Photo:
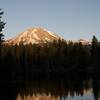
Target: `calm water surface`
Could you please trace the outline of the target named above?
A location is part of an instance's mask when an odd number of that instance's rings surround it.
[[[62,81],[57,82],[51,81],[53,82],[49,81],[46,81],[42,83],[40,80],[40,83],[36,82],[35,81],[35,85],[33,82],[33,87],[30,86],[32,85],[28,86],[30,87],[24,88],[19,89],[19,91],[16,97],[16,100],[100,100],[99,95],[100,97],[100,88],[99,88],[100,86],[98,86],[100,82],[99,80],[80,80],[82,81],[78,80],[75,81],[71,80],[67,80],[66,82]]]
[[[54,76],[55,77],[39,78],[41,77],[35,78],[34,78],[32,82],[22,81],[21,83],[10,83],[0,84],[0,100],[100,100],[100,80],[99,78],[85,79],[84,78],[79,76],[79,78],[70,78]]]
[[[50,94],[48,94],[48,95],[44,93],[40,94],[27,95],[21,96],[19,93],[16,99],[17,100],[95,100],[92,92],[90,91],[86,92],[83,96],[79,95],[70,96],[69,94],[66,98],[66,96],[64,97],[56,96],[56,97]],[[98,98],[98,100],[99,100],[99,99]]]

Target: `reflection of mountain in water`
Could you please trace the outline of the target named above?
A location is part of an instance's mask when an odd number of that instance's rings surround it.
[[[75,99],[76,100],[80,100],[81,98],[83,98],[82,100],[99,100],[100,92],[100,80],[98,79],[89,80],[87,79],[83,80],[85,79],[74,79],[70,80],[66,79],[65,80],[61,79],[57,79],[57,80],[52,78],[48,79],[41,80],[43,79],[39,78],[37,79],[33,79],[35,80],[31,83],[25,83],[13,84],[15,83],[11,84],[11,83],[8,85],[3,85],[5,84],[0,85],[0,100],[70,100],[69,98],[74,98],[72,99],[71,100],[72,100],[77,97],[77,98],[79,97],[80,99]]]
[[[31,95],[23,96],[23,97],[19,95],[18,96],[16,100],[60,100],[60,97],[58,95],[57,97],[50,95],[52,94],[47,95],[43,93],[44,94],[40,94],[34,95],[34,93],[31,97]]]
[[[33,100],[64,100],[64,98],[66,99],[70,97],[83,97],[85,98],[86,95],[88,98],[92,98],[92,100],[97,100],[98,100],[99,96],[100,87],[99,89],[98,85],[100,85],[99,81],[85,80],[57,80],[59,81],[53,80],[37,80],[39,81],[34,81],[34,82],[30,84],[24,85],[21,87],[19,87],[18,91],[19,91],[18,93],[17,100],[31,100],[31,99]],[[93,97],[92,92],[94,94],[94,98],[96,99],[93,99]],[[82,99],[84,100],[88,100],[89,99]],[[32,98],[30,99],[28,98]],[[70,100],[69,98],[68,100]],[[80,100],[79,98],[78,100]],[[90,96],[92,97],[89,97]],[[25,99],[22,99],[23,98]],[[44,98],[46,99],[43,99]]]

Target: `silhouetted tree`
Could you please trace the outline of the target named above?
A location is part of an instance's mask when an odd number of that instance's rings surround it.
[[[96,63],[97,65],[98,57],[99,56],[98,53],[99,44],[97,39],[94,35],[92,39],[91,52],[91,60],[92,62],[91,63],[95,65]]]
[[[2,56],[3,54],[2,53],[3,49],[2,48],[3,36],[4,36],[2,32],[2,28],[3,29],[5,24],[1,19],[4,12],[3,11],[2,12],[0,8],[0,79],[1,77],[2,79],[2,74],[1,73],[4,73],[2,72],[3,64],[2,66],[3,62]]]
[[[2,12],[0,8],[0,46],[3,41],[4,34],[3,36],[2,29],[4,28],[5,24],[1,19],[3,14],[4,14],[3,10]]]

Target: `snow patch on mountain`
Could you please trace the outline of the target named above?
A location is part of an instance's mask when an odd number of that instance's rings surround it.
[[[47,31],[49,34],[55,37],[57,37],[56,34],[52,33],[54,32]]]
[[[33,32],[33,37],[37,39],[38,40],[42,40],[36,35],[38,34],[34,34]]]

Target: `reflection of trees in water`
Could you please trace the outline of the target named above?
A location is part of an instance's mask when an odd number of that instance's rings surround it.
[[[91,92],[91,93],[94,92],[96,93],[94,93],[95,100],[98,100],[99,96],[98,94],[98,90],[99,89],[98,87],[97,90],[95,90],[96,88],[96,87],[93,87],[93,89],[92,89],[92,85],[94,86],[94,80],[92,83],[92,80],[56,80],[58,81],[54,80],[47,80],[43,81],[41,80],[39,81],[35,81],[31,84],[27,84],[27,86],[19,88],[18,90],[20,95],[17,97],[17,100],[22,100],[22,98],[25,98],[26,96],[26,99],[23,100],[28,100],[27,98],[31,98],[30,100],[32,99],[33,100],[38,100],[34,98],[44,98],[45,96],[45,99],[37,99],[40,100],[60,100],[62,98],[67,98],[69,96],[73,97],[76,96],[83,96],[88,93]],[[97,93],[95,92],[95,91],[97,91]],[[18,99],[19,96],[20,99]]]
[[[0,86],[0,100],[16,100],[17,97],[17,100],[38,100],[34,98],[39,98],[39,100],[62,100],[61,98],[65,99],[69,97],[70,95],[71,97],[78,96],[83,96],[93,92],[94,96],[94,100],[98,100],[98,99],[100,95],[100,80],[98,79],[88,80],[79,79],[75,80],[77,79],[70,80],[64,79],[66,80],[60,79],[56,79],[58,80],[51,79],[45,80],[37,79],[39,80],[34,80],[34,82],[30,83],[19,84],[1,85]],[[43,99],[44,98],[46,99]]]
[[[93,82],[93,91],[95,100],[99,100],[98,99],[100,96],[100,80],[96,79],[94,79]]]

